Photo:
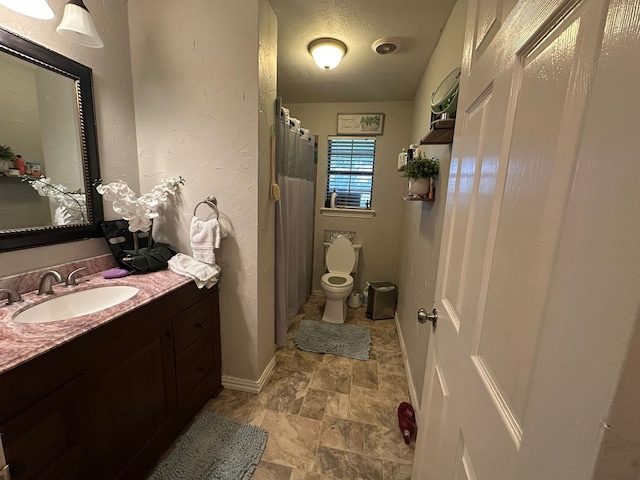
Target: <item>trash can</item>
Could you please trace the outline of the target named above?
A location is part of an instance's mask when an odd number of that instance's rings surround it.
[[[366,316],[374,320],[393,318],[395,313],[397,298],[397,286],[390,282],[372,282],[369,287],[368,303],[367,304]]]

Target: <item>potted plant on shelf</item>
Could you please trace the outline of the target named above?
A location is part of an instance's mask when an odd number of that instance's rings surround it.
[[[6,174],[9,170],[9,169],[13,167],[16,156],[11,148],[7,145],[0,145],[0,172]]]
[[[439,159],[435,158],[428,158],[422,154],[408,162],[402,175],[409,178],[409,193],[413,196],[427,196],[433,200],[433,193],[434,189],[432,180],[438,177],[439,171]]]

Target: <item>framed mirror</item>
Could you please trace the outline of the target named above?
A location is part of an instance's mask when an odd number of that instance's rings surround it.
[[[102,200],[92,184],[100,178],[94,107],[92,69],[73,60],[0,28],[0,143],[0,251],[4,251],[100,236],[98,224],[103,218]]]

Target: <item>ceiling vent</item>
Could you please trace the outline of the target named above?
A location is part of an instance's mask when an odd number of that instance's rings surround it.
[[[399,43],[396,38],[388,37],[377,39],[372,45],[372,49],[377,53],[381,55],[386,55],[395,53],[399,48]]]

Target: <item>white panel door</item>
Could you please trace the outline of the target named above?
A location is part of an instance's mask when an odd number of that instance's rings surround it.
[[[446,202],[446,209],[435,302],[440,318],[430,338],[413,479],[547,480],[590,479],[627,342],[636,321],[640,287],[640,138],[634,131],[640,117],[640,98],[632,79],[640,75],[640,6],[632,0],[519,1],[509,13],[500,1],[470,0],[459,106]]]

